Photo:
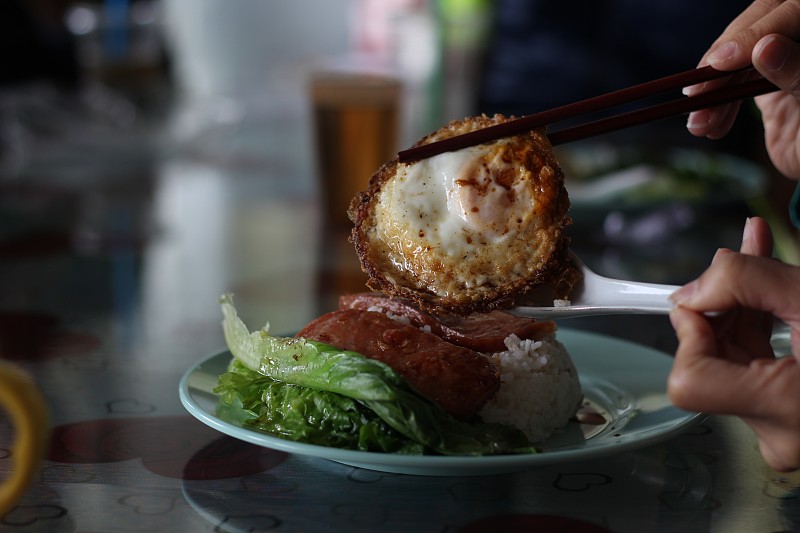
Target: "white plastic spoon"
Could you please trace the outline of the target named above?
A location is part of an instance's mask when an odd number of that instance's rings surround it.
[[[668,298],[679,286],[611,279],[601,276],[592,271],[573,254],[574,262],[581,272],[584,279],[574,288],[569,300],[565,305],[543,306],[520,306],[509,310],[512,314],[548,319],[556,319],[581,316],[596,315],[625,314],[668,314],[673,305]]]

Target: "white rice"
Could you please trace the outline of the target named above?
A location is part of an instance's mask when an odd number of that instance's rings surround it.
[[[498,392],[483,408],[479,414],[485,421],[511,424],[525,433],[532,444],[541,442],[563,427],[576,412],[582,400],[582,393],[576,368],[564,346],[552,334],[539,341],[521,340],[514,334],[504,340],[507,350],[491,356],[493,362],[500,372],[501,386]]]
[[[583,399],[577,371],[567,351],[553,333],[538,341],[528,339],[524,340],[513,334],[503,340],[507,350],[489,356],[500,374],[501,386],[498,392],[478,413],[484,421],[513,425],[525,433],[531,444],[539,443],[564,427],[577,411]],[[388,317],[401,323],[410,324],[409,318],[390,313],[377,306],[372,306],[367,311],[384,312]],[[426,325],[420,328],[430,334],[430,327]]]
[[[385,314],[389,318],[399,323],[406,325],[411,325],[411,322],[409,318],[401,315],[394,314],[390,312],[379,306],[374,306],[374,305],[367,308],[367,312],[377,312]]]

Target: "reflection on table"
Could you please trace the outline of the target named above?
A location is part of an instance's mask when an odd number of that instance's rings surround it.
[[[227,137],[231,153],[208,152],[201,143],[176,148],[164,143],[162,130],[68,139],[31,159],[23,170],[0,178],[0,356],[29,370],[44,393],[52,413],[53,438],[38,479],[18,506],[0,518],[3,531],[242,531],[279,530],[418,531],[550,530],[571,525],[578,531],[776,531],[797,529],[798,477],[771,472],[761,461],[752,433],[737,420],[715,416],[668,442],[597,459],[549,465],[517,473],[475,477],[427,477],[389,474],[263,448],[225,436],[190,417],[178,399],[178,382],[186,370],[223,347],[218,296],[233,291],[241,316],[255,328],[269,321],[273,332],[292,332],[334,305],[340,293],[363,289],[364,279],[344,232],[326,232],[306,122],[277,119],[277,126],[259,132],[265,150],[251,150],[252,137]],[[597,239],[596,226],[581,225],[576,211],[573,241],[577,253],[595,270],[608,276],[632,273],[655,277],[647,281],[680,282],[697,274],[719,246],[736,246],[747,206],[738,204],[702,213],[705,219],[666,237],[656,248],[628,247]],[[666,317],[613,316],[565,320],[563,326],[631,340],[670,354],[676,343]],[[0,418],[0,473],[8,472],[11,429],[7,418]]]

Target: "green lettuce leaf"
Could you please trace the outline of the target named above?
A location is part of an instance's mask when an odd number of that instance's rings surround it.
[[[467,455],[533,452],[522,432],[511,426],[485,423],[478,419],[468,422],[457,420],[411,388],[402,378],[387,365],[354,352],[344,351],[323,343],[302,339],[271,336],[267,327],[252,333],[237,315],[230,295],[222,296],[223,328],[227,344],[239,366],[233,365],[221,378],[217,391],[221,396],[220,413],[228,419],[289,439],[331,446],[409,453],[419,450],[429,453]],[[358,434],[357,445],[353,446],[352,434]]]
[[[220,376],[219,384],[216,390],[220,397],[217,415],[221,418],[242,426],[264,431],[285,439],[313,444],[368,451],[416,454],[422,453],[423,447],[398,433],[385,423],[373,412],[355,400],[339,394],[311,389],[273,380],[247,368],[235,359],[226,373]]]

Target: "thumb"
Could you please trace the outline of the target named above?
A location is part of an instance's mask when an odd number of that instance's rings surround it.
[[[774,34],[766,36],[759,40],[753,50],[752,57],[752,63],[763,76],[783,90],[800,99],[800,44],[780,35]]]
[[[764,219],[760,217],[751,217],[746,220],[740,251],[741,253],[751,255],[768,257],[772,255],[773,245],[772,233],[768,225]]]

